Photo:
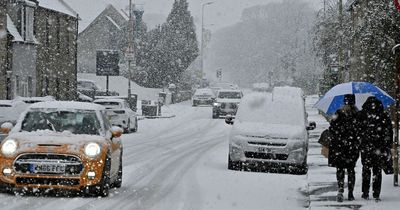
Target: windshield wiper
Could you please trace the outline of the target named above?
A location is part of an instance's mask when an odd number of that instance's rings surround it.
[[[51,127],[54,132],[57,132],[53,123],[52,123],[47,119],[46,118],[47,124],[47,125]]]

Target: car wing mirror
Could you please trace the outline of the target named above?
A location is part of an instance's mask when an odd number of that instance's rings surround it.
[[[14,127],[12,123],[8,122],[6,122],[2,124],[0,128],[0,132],[5,134],[9,134],[9,133],[13,128]]]
[[[123,129],[117,126],[114,126],[111,128],[112,138],[118,138],[122,136],[123,130]]]
[[[225,123],[229,125],[233,125],[234,123],[234,117],[231,115],[227,115],[225,118]]]
[[[310,122],[308,126],[307,125],[307,130],[310,130],[308,131],[313,130],[316,128],[316,122],[312,122],[314,121]]]

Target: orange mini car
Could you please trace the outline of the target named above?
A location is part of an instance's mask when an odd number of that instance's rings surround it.
[[[14,128],[8,123],[2,124],[2,131],[10,134],[0,144],[0,184],[4,185],[9,189],[20,188],[27,189],[55,189],[78,190],[91,195],[107,196],[110,186],[120,187],[122,183],[122,145],[120,137],[122,133],[121,128],[111,126],[106,116],[105,110],[103,106],[88,103],[55,101],[38,103],[31,106],[26,112],[22,114]]]

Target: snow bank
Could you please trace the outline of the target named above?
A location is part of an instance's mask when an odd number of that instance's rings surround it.
[[[131,87],[132,93],[139,95],[138,96],[138,100],[158,100],[158,94],[163,90],[161,89],[145,88],[136,84],[137,83],[133,82],[131,83]],[[114,77],[110,77],[109,83],[109,87],[110,91],[115,91],[119,93],[120,95],[124,96],[128,95],[128,81],[129,80],[124,77],[120,76],[116,76]],[[103,89],[105,89],[106,83],[106,77],[104,76],[96,76],[95,74],[79,73],[78,75],[78,79],[82,79],[94,81],[95,83]]]

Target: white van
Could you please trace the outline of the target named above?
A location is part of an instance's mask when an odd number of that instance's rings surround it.
[[[279,87],[274,89],[272,93],[254,93],[247,95],[243,98],[234,122],[232,118],[227,117],[226,122],[229,124],[234,124],[230,135],[229,146],[228,169],[235,170],[241,170],[244,163],[248,164],[257,163],[266,163],[280,167],[284,166],[290,170],[295,167],[295,172],[302,174],[307,173],[308,131],[315,128],[315,123],[308,124],[305,108],[304,94],[301,89],[290,87]]]

